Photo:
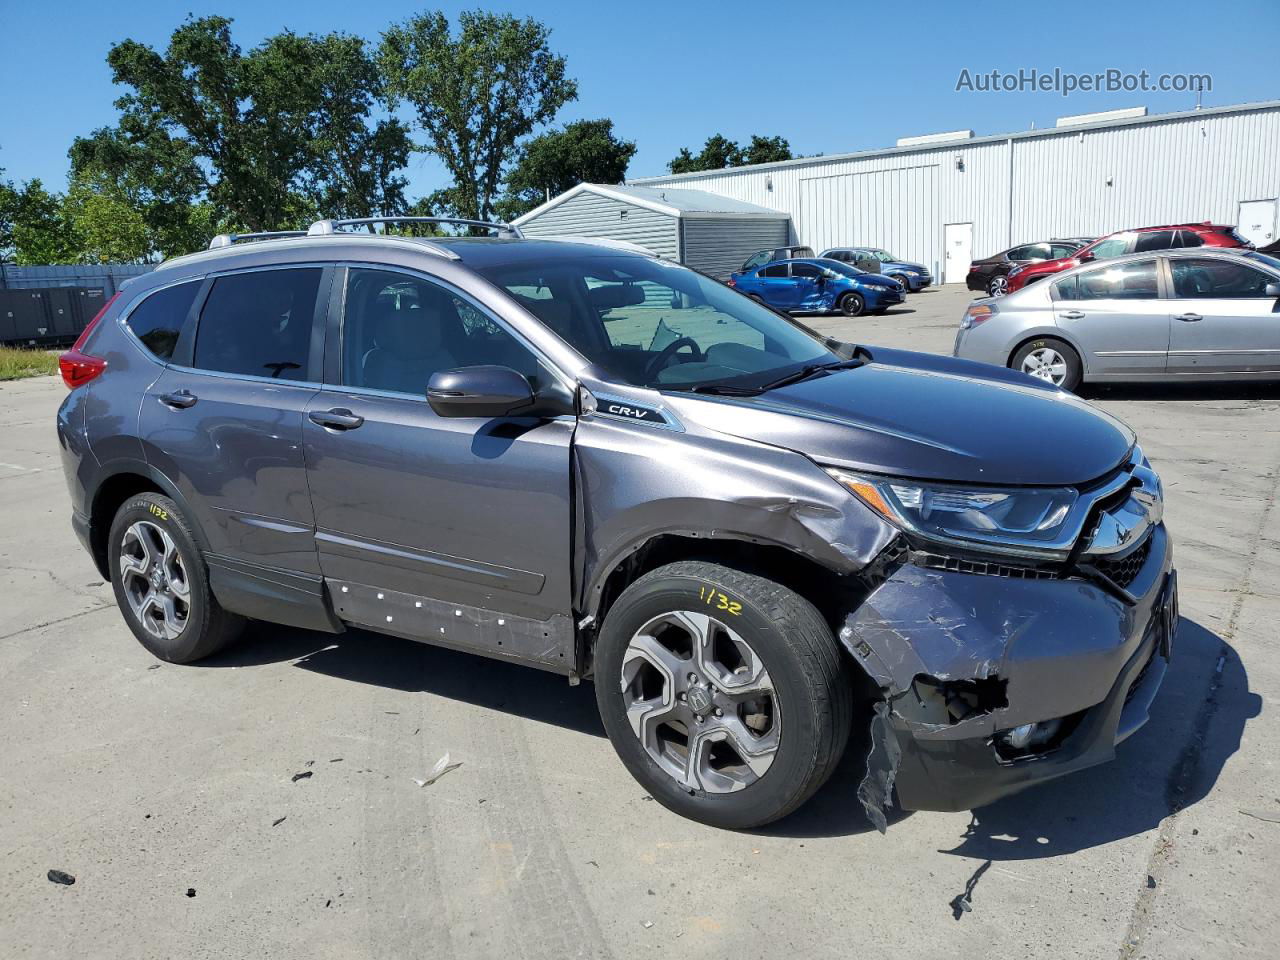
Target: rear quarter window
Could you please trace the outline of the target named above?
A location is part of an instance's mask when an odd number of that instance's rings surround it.
[[[125,321],[129,329],[153,355],[162,360],[171,359],[177,342],[202,281],[194,280],[161,289],[150,295],[131,311]]]

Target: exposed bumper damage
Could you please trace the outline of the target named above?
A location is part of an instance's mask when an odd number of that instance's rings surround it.
[[[1142,726],[1164,673],[1176,620],[1176,578],[1171,575],[1172,547],[1163,526],[1154,529],[1148,558],[1123,597],[1088,579],[1025,579],[927,569],[907,563],[895,569],[846,619],[839,639],[884,694],[871,720],[868,771],[857,795],[881,832],[895,791],[903,809],[961,810],[983,805],[1028,786],[1112,759],[1116,744]]]

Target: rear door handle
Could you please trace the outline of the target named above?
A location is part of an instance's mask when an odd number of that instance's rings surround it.
[[[158,399],[165,405],[175,409],[183,409],[190,408],[197,402],[198,398],[185,389],[174,392],[160,395]]]
[[[1190,312],[1175,316],[1175,319],[1185,322],[1197,322],[1203,319],[1202,315]]]
[[[1076,310],[1070,310],[1062,313],[1062,317],[1069,319],[1080,319],[1086,316],[1084,312]]]
[[[313,411],[308,414],[309,419],[316,424],[330,429],[343,430],[355,429],[363,424],[364,420],[362,416],[354,414],[349,410],[342,408],[338,408],[327,411]]]

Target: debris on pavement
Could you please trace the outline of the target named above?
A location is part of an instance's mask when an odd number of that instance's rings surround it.
[[[451,770],[461,766],[461,762],[450,762],[450,755],[447,751],[436,763],[428,775],[426,779],[413,778],[415,783],[420,787],[424,787],[433,784]]]
[[[55,869],[50,869],[47,874],[48,880],[54,883],[64,885],[73,885],[76,881],[75,877],[63,871]]]
[[[286,816],[282,816],[274,821],[273,820],[272,827],[278,826],[279,824],[283,822],[287,819],[287,814]]]
[[[186,897],[190,898],[194,898],[196,895],[196,888],[189,887],[186,891]]]
[[[646,929],[652,928],[654,924],[652,921],[646,920],[642,922],[642,926]]]
[[[950,901],[954,919],[959,921],[963,914],[972,912],[973,893],[981,876],[992,866],[992,859],[987,859],[980,865],[966,882],[964,891]]]
[[[292,782],[296,782],[300,780],[309,778],[313,776],[313,772],[309,770],[305,770],[305,771],[294,774],[292,778]]]
[[[1155,889],[1157,885],[1157,882],[1153,875],[1148,874],[1146,880],[1148,890],[1149,889]]]

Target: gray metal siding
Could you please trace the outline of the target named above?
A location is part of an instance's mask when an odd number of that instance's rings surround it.
[[[662,257],[673,260],[678,259],[678,222],[676,217],[588,192],[584,192],[520,224],[521,232],[530,237],[565,236],[598,237],[633,242],[644,246]]]
[[[759,250],[786,245],[788,241],[789,225],[788,220],[748,217],[685,218],[680,221],[683,238],[683,263],[717,278],[724,279],[739,268],[748,257]]]
[[[1119,229],[1190,220],[1236,224],[1240,202],[1280,197],[1280,107],[1245,109],[1075,130],[1068,128],[973,142],[960,141],[844,158],[816,158],[800,163],[634,181],[649,187],[665,185],[708,191],[792,215],[798,242],[814,245],[880,245],[938,271],[941,267],[945,223],[973,223],[973,257],[984,257],[1016,244],[1059,236],[1102,235]]]
[[[26,289],[68,286],[103,288],[108,297],[114,295],[125,280],[155,270],[155,264],[56,265],[20,266],[9,264],[0,264],[0,289]]]

